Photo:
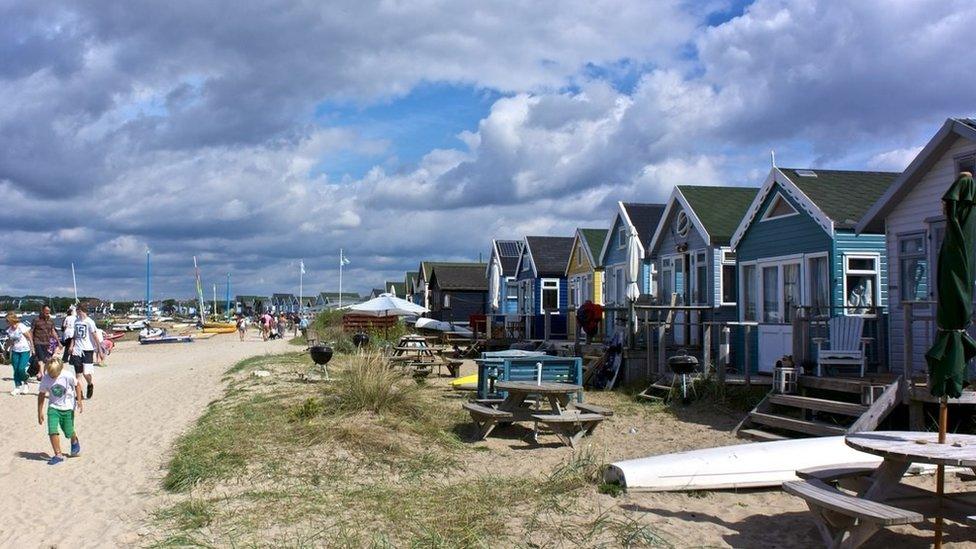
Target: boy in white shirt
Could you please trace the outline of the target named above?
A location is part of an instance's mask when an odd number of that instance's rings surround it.
[[[104,359],[97,327],[92,319],[88,315],[85,305],[79,305],[76,312],[77,318],[73,326],[71,337],[71,363],[80,384],[83,375],[87,383],[85,399],[91,399],[93,395],[93,377],[95,358],[96,354],[100,363]]]
[[[49,465],[56,465],[64,461],[64,456],[61,449],[59,430],[71,440],[71,456],[80,455],[81,449],[78,437],[74,427],[75,410],[81,414],[83,407],[82,403],[83,398],[80,392],[80,384],[73,373],[64,369],[62,360],[51,359],[45,369],[45,375],[42,379],[38,391],[38,425],[43,425],[46,415],[48,423],[48,432],[54,455],[48,462]],[[46,397],[48,401],[47,411],[45,415],[44,405]]]

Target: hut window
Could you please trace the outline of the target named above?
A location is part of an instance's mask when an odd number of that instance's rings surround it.
[[[444,294],[443,299],[443,309],[447,309],[451,308],[451,298],[450,294]]]
[[[797,211],[782,194],[777,193],[767,209],[762,219],[764,221],[788,217],[793,215],[797,215]]]
[[[783,320],[780,311],[779,274],[779,270],[778,266],[767,266],[762,268],[762,287],[763,301],[762,305],[763,317],[763,322],[770,323],[779,323]]]
[[[582,258],[583,260],[583,251],[581,247],[578,247],[576,251],[576,265],[581,267],[583,263]]]
[[[921,301],[926,299],[928,295],[928,264],[925,235],[921,233],[903,235],[898,238],[901,296],[902,301]]]
[[[703,251],[695,255],[695,266],[694,281],[695,285],[693,293],[693,298],[694,304],[704,305],[707,304],[707,264],[706,255]]]
[[[735,275],[736,271],[735,260],[735,253],[730,251],[722,251],[721,278],[720,288],[721,292],[721,305],[735,305],[736,301],[736,284]]]
[[[798,262],[791,264],[784,264],[782,268],[783,280],[784,314],[784,321],[788,323],[792,322],[795,312],[796,307],[800,306],[801,302],[800,285],[800,266]]]
[[[677,216],[676,221],[676,230],[677,234],[681,237],[686,237],[689,231],[690,226],[690,222],[688,216],[684,211],[680,211]]]
[[[550,310],[558,313],[559,303],[559,281],[554,279],[543,279],[541,282],[542,292],[541,307],[542,307],[540,312]]]
[[[625,226],[621,226],[618,230],[618,249],[625,249],[627,242],[627,229]]]
[[[756,269],[756,265],[743,265],[741,269],[742,287],[744,307],[743,310],[743,320],[748,321],[757,321],[758,297],[758,283]]]
[[[830,294],[828,258],[825,256],[808,257],[808,281],[810,296],[810,304],[813,316],[820,316],[829,315],[830,311]]]
[[[518,287],[516,282],[511,278],[507,278],[506,281],[507,294],[507,299],[512,300],[518,300]]]
[[[845,306],[847,314],[858,315],[872,314],[878,303],[879,272],[878,268],[879,256],[844,256],[844,284]]]

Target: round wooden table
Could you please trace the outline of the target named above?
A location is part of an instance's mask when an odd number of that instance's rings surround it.
[[[513,413],[517,421],[523,421],[531,418],[533,414],[539,413],[539,409],[534,409],[525,404],[527,397],[531,395],[537,395],[546,399],[550,405],[550,413],[560,414],[568,405],[573,394],[582,390],[582,386],[574,384],[558,382],[546,382],[538,383],[530,381],[499,381],[494,385],[497,391],[506,391],[507,395],[504,402],[499,405],[499,409]]]
[[[976,468],[976,435],[947,434],[946,444],[938,444],[938,433],[893,431],[878,431],[853,434],[845,437],[847,445],[857,450],[885,458],[872,477],[870,485],[861,497],[875,501],[883,501],[886,497],[898,484],[913,462],[918,463]]]
[[[527,392],[534,394],[546,395],[551,394],[566,394],[575,392],[581,390],[582,386],[574,384],[559,382],[546,382],[538,383],[530,381],[498,381],[495,386],[501,390]]]
[[[880,431],[851,434],[844,439],[847,445],[857,450],[879,456],[885,459],[902,462],[967,467],[971,468],[976,467],[976,435],[947,434],[946,444],[938,444],[938,433],[920,432]]]

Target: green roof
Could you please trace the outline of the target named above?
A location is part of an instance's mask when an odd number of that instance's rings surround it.
[[[755,188],[737,187],[701,186],[679,185],[679,190],[709,235],[712,245],[723,246],[729,244],[732,236],[745,216],[759,189]]]
[[[834,170],[779,168],[799,189],[831,219],[837,228],[853,228],[889,187],[900,174],[896,172],[881,172]]]
[[[590,252],[591,256],[596,264],[594,267],[600,267],[600,255],[606,236],[609,231],[608,229],[601,229],[581,228],[579,230]]]

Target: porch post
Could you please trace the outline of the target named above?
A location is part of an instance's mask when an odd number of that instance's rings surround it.
[[[750,388],[751,384],[751,325],[745,325],[745,334],[744,355],[745,365],[744,369],[745,381],[745,386]]]

